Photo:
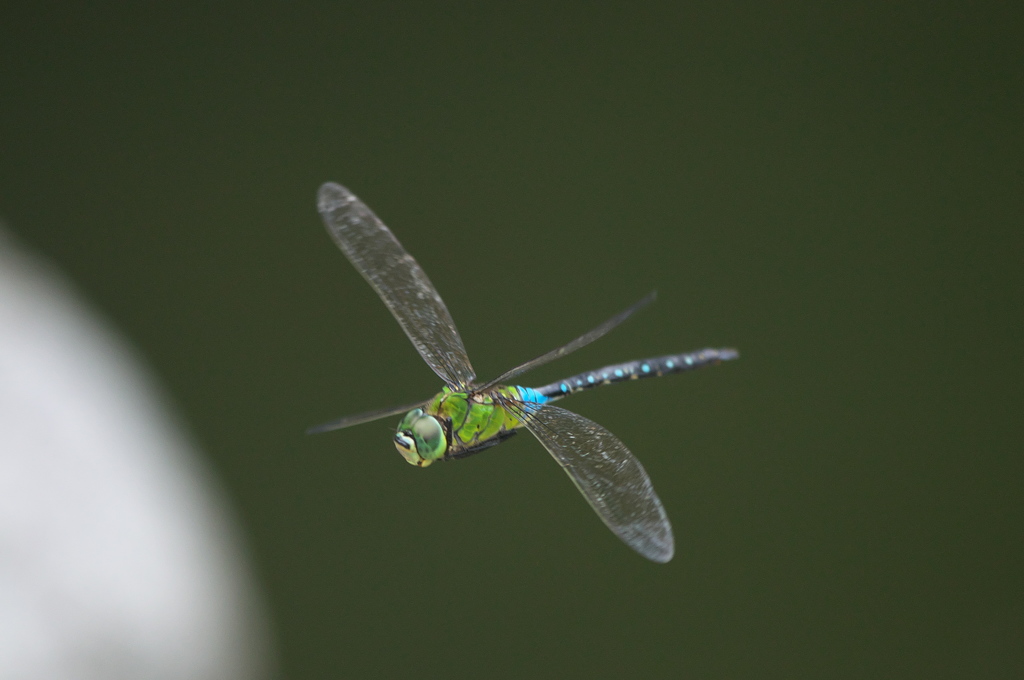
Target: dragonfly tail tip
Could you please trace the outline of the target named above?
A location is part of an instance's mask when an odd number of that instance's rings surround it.
[[[733,348],[722,348],[719,352],[721,360],[731,360],[738,359],[740,355],[737,349]]]

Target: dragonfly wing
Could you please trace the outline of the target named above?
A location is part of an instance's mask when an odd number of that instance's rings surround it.
[[[383,409],[347,416],[340,419],[308,428],[305,434],[314,434],[336,430],[395,415],[404,414],[415,408],[422,406],[424,402],[419,401],[410,404]]]
[[[644,468],[619,439],[600,425],[568,410],[548,405],[527,416],[526,426],[564,469],[591,506],[611,530],[629,546],[650,560],[661,563],[669,561],[674,553],[674,538],[669,520]]]
[[[638,311],[650,304],[656,299],[656,292],[653,291],[628,308],[617,314],[598,326],[568,343],[520,365],[499,376],[478,389],[482,391],[499,384],[506,384],[514,377],[575,351],[580,348],[595,341],[625,321]]]
[[[319,190],[318,207],[328,231],[345,255],[383,300],[430,368],[451,387],[461,390],[473,382],[475,375],[460,336],[444,303],[425,273],[412,256],[408,254],[392,233],[365,204],[343,186],[327,182]]]

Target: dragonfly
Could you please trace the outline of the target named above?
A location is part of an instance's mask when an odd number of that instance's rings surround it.
[[[710,348],[611,365],[534,388],[509,383],[517,376],[568,354],[600,338],[656,299],[653,292],[603,323],[566,344],[518,366],[480,385],[451,315],[425,272],[380,219],[348,189],[335,183],[325,183],[318,192],[318,208],[330,236],[389,309],[425,362],[445,384],[441,391],[428,400],[352,415],[307,429],[309,434],[327,432],[402,414],[393,442],[407,463],[424,468],[435,462],[463,459],[504,442],[525,428],[535,437],[564,470],[599,517],[614,534],[642,556],[661,564],[673,558],[675,543],[669,518],[643,466],[620,440],[601,425],[552,403],[578,392],[604,385],[683,372],[737,358],[737,350]]]

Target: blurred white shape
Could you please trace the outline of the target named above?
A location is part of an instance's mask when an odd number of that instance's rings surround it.
[[[83,306],[60,277],[23,253],[0,229],[0,680],[120,679],[225,680],[266,677],[269,657],[265,622],[237,540],[220,500],[194,449],[174,422],[134,355]]]

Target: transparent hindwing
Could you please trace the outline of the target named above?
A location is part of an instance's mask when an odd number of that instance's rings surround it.
[[[674,553],[674,538],[669,520],[644,468],[621,441],[605,428],[575,413],[555,406],[548,405],[540,408],[529,408],[530,413],[526,417],[526,426],[564,469],[591,506],[611,530],[629,546],[650,560],[661,563],[669,561]]]
[[[636,303],[612,317],[600,325],[566,344],[518,366],[506,372],[477,389],[482,391],[499,384],[507,384],[512,378],[573,352],[600,338],[625,321],[637,312],[652,303],[656,298],[656,292],[654,290]]]

